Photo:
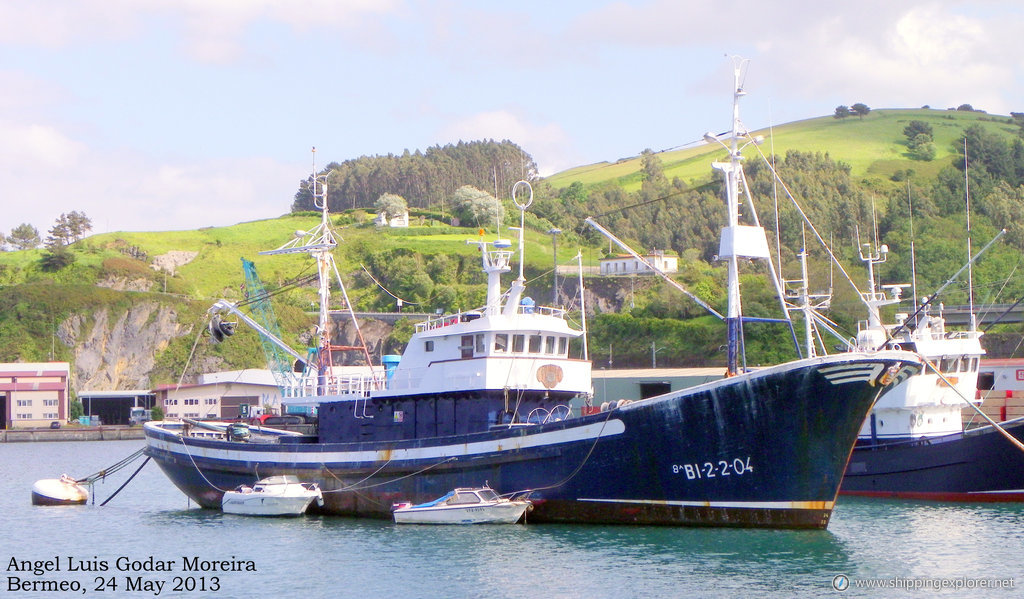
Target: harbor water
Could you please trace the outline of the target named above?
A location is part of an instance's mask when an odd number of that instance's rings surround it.
[[[391,522],[315,516],[292,518],[250,518],[197,508],[150,462],[107,506],[99,506],[143,463],[141,459],[94,486],[95,505],[35,508],[30,501],[31,484],[40,478],[85,477],[141,449],[142,441],[12,443],[0,445],[0,504],[4,518],[0,534],[0,561],[5,569],[2,597],[190,597],[417,598],[452,597],[512,598],[811,597],[1024,596],[1024,504],[955,504],[840,498],[827,531],[792,531],[530,524],[459,527],[397,526]]]

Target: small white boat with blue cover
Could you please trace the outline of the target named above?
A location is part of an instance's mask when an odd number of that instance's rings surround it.
[[[529,500],[502,497],[489,487],[479,488],[457,488],[434,501],[417,505],[406,503],[396,505],[394,511],[395,522],[399,524],[516,524],[533,505]]]

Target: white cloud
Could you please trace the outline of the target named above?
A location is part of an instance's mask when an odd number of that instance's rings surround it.
[[[880,107],[916,107],[925,104],[940,108],[969,103],[989,111],[1007,113],[1018,94],[1019,64],[1008,57],[1018,55],[1024,48],[1019,33],[1020,17],[1011,15],[976,16],[939,3],[910,6],[894,3],[890,9],[880,10],[875,27],[853,27],[840,16],[820,20],[812,27],[786,38],[777,35],[771,42],[770,51],[763,54],[776,81],[784,81],[803,97],[840,98],[846,103],[861,101]]]
[[[578,157],[571,152],[571,144],[568,136],[561,126],[553,123],[541,124],[530,123],[522,116],[506,110],[497,110],[475,114],[456,120],[448,124],[440,134],[444,139],[478,140],[482,139],[507,140],[512,141],[531,154],[538,167],[541,175],[549,175],[577,164]]]
[[[52,169],[52,176],[59,175],[61,170],[76,167],[82,154],[86,151],[85,145],[71,139],[52,126],[44,124],[25,124],[0,121],[0,163],[3,169],[17,172],[35,168]]]
[[[0,220],[0,230],[5,232],[24,222],[32,224],[45,235],[60,214],[76,210],[83,212],[92,219],[95,233],[116,230],[171,230],[226,225],[244,221],[275,217],[288,212],[296,187],[306,168],[300,164],[281,164],[264,158],[245,158],[201,162],[167,162],[136,152],[100,152],[48,125],[16,125],[0,122],[0,203],[5,207]]]
[[[138,2],[134,0],[72,0],[68,1],[26,2],[14,1],[0,2],[0,43],[52,48],[62,47],[74,42],[120,39],[130,36],[137,30]]]
[[[245,53],[244,40],[246,29],[256,23],[283,23],[299,31],[315,29],[341,29],[358,31],[365,18],[391,14],[399,8],[399,0],[295,0],[288,2],[273,0],[164,0],[160,2],[140,0],[139,10],[156,10],[183,20],[185,29],[185,46],[189,54],[201,62],[225,64],[235,62]]]
[[[358,30],[364,18],[391,14],[401,10],[403,0],[292,0],[288,2],[269,0],[60,0],[43,2],[0,1],[0,43],[50,48],[58,48],[77,43],[96,43],[140,37],[152,23],[180,26],[183,30],[183,46],[188,54],[202,62],[231,63],[243,55],[245,30],[255,23],[281,23],[300,31],[318,28]]]

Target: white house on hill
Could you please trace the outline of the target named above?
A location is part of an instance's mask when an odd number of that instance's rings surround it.
[[[600,275],[653,274],[652,270],[631,255],[621,254],[600,259]],[[655,250],[642,257],[659,270],[666,273],[678,272],[678,256],[665,254],[665,252]]]
[[[378,226],[388,226],[392,228],[403,228],[409,226],[409,212],[406,210],[399,215],[394,217],[389,220],[386,213],[384,212],[379,213],[373,222]]]

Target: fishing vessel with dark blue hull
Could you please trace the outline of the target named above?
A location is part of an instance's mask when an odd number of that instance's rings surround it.
[[[915,351],[930,363],[926,369],[895,386],[877,402],[864,423],[841,486],[841,494],[922,500],[995,502],[1024,501],[1024,418],[964,430],[962,409],[977,410],[976,393],[980,361],[985,352],[973,316],[968,330],[948,330],[940,309],[933,312],[927,302],[910,316],[901,313],[894,324],[882,323],[879,307],[900,302],[900,285],[889,286],[891,297],[876,291],[873,266],[885,261],[887,249],[860,255],[868,268],[869,287],[862,297],[868,308],[868,320],[862,323],[857,338],[857,347],[899,347]]]
[[[182,435],[182,424],[147,423],[148,452],[178,487],[204,507],[219,507],[220,491],[251,481],[255,473],[291,474],[320,484],[325,503],[318,511],[347,515],[389,517],[394,501],[425,501],[452,488],[483,480],[504,492],[531,489],[535,508],[530,521],[628,523],[815,528],[826,526],[845,464],[862,419],[880,392],[920,367],[901,352],[884,352],[871,356],[834,356],[811,359],[750,373],[590,415],[535,425],[493,427],[477,433],[387,441],[348,442],[319,435],[315,437],[263,430],[267,438],[242,444]],[[437,400],[410,398],[390,407],[391,412],[418,404],[430,409]],[[483,406],[495,400],[467,399]]]
[[[592,386],[584,327],[572,327],[563,308],[536,306],[524,293],[522,224],[533,196],[516,195],[529,184],[518,183],[511,194],[520,210],[519,277],[503,292],[500,274],[511,271],[512,245],[508,240],[476,241],[488,279],[486,304],[477,310],[433,318],[418,325],[400,359],[378,372],[356,376],[337,374],[332,365],[324,309],[334,244],[325,197],[317,194],[324,214],[318,237],[275,252],[308,251],[317,261],[321,278],[321,346],[309,357],[291,353],[306,364],[305,372],[286,393],[285,403],[317,410],[318,428],[314,436],[269,429],[252,429],[244,435],[224,424],[161,421],[146,423],[147,452],[181,490],[203,507],[219,507],[223,491],[270,475],[292,475],[319,485],[324,499],[322,513],[389,518],[394,503],[429,501],[457,487],[488,486],[505,495],[531,490],[531,522],[603,523],[824,529],[828,524],[843,473],[861,423],[880,394],[921,369],[921,361],[909,352],[893,350],[808,358],[750,372],[741,364],[743,320],[739,299],[739,262],[770,256],[762,227],[738,224],[740,186],[749,195],[740,164],[740,145],[747,134],[738,119],[741,63],[736,66],[733,127],[728,139],[729,161],[713,165],[725,173],[729,219],[719,252],[730,268],[727,378],[646,400],[591,406]],[[214,309],[244,316],[227,303],[218,302]]]
[[[852,456],[842,487],[842,494],[874,497],[963,502],[1024,502],[1024,453],[991,425],[977,428],[946,435],[872,445],[862,443]],[[1000,423],[1002,429],[1020,442],[1024,442],[1024,418]]]

